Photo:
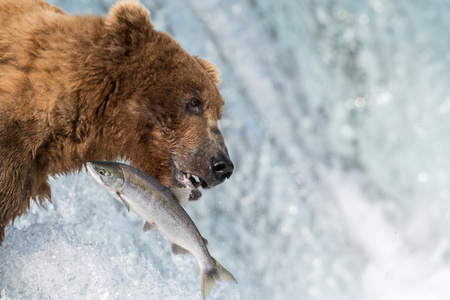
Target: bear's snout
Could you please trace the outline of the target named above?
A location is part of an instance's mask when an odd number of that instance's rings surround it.
[[[227,179],[232,175],[234,168],[234,166],[232,162],[228,156],[223,153],[221,153],[217,155],[212,157],[211,162],[211,169],[214,175],[215,179],[218,183],[217,184],[224,182]]]

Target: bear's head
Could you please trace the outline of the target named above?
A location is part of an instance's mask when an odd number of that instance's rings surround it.
[[[103,130],[108,143],[112,143],[114,149],[118,149],[121,157],[130,161],[130,164],[148,173],[168,187],[192,187],[191,200],[198,199],[201,195],[197,188],[212,188],[231,176],[234,167],[231,161],[221,133],[218,127],[218,121],[221,117],[224,101],[218,90],[219,77],[218,70],[209,62],[189,54],[172,38],[167,34],[154,29],[149,17],[149,12],[137,1],[122,1],[114,6],[104,20],[103,48],[105,57],[108,61],[107,68],[111,92],[107,99],[103,99],[95,113],[105,111],[107,129]]]

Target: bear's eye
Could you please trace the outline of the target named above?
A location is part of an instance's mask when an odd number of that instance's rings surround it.
[[[192,98],[188,100],[187,101],[187,106],[186,104],[187,111],[188,111],[193,114],[199,114],[202,112],[203,106],[204,104],[202,100],[196,98]]]

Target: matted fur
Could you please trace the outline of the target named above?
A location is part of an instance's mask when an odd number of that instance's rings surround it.
[[[86,15],[75,16],[64,13],[58,8],[39,0],[0,0],[0,245],[4,238],[4,228],[17,217],[27,211],[31,198],[41,203],[51,197],[48,177],[80,170],[87,160],[105,160],[128,159],[132,165],[148,173],[167,186],[178,185],[174,178],[174,163],[187,167],[187,171],[205,173],[213,153],[228,153],[217,125],[224,102],[215,84],[219,83],[218,70],[210,63],[188,54],[168,34],[154,30],[149,18],[149,12],[137,1],[122,1],[113,6],[106,17]],[[190,99],[201,99],[203,104],[200,114],[186,112]],[[211,181],[210,187],[221,182]]]

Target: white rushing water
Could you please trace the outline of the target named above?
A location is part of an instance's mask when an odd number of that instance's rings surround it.
[[[281,1],[259,0],[142,0],[149,9],[156,28],[171,33],[187,51],[213,61],[222,71],[221,91],[227,102],[221,127],[236,168],[234,175],[223,185],[204,192],[201,201],[189,204],[188,211],[208,241],[211,254],[235,275],[240,285],[217,284],[207,299],[424,299],[431,300],[450,299],[450,170],[448,130],[450,126],[450,54],[449,49],[450,1],[327,0]],[[32,205],[30,212],[7,229],[6,241],[0,249],[0,299],[201,299],[198,266],[193,256],[173,256],[167,239],[157,232],[142,233],[143,221],[122,207],[84,172],[52,181],[53,203],[42,208]],[[55,1],[64,11],[105,13],[113,1]]]

